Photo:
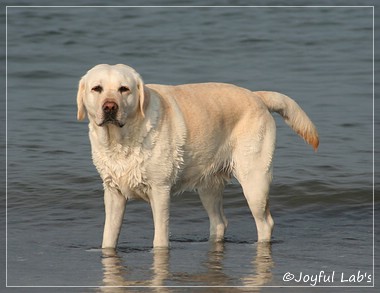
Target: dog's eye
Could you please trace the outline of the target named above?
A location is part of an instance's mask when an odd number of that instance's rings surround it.
[[[121,86],[119,89],[120,94],[121,93],[124,93],[130,90],[129,89],[129,88],[125,86]]]
[[[100,85],[98,85],[94,87],[93,86],[92,91],[94,91],[100,93],[104,90],[103,89]]]

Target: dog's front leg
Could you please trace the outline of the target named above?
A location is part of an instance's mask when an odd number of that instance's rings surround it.
[[[153,188],[152,193],[149,198],[150,200],[150,204],[152,209],[154,224],[154,239],[153,244],[154,248],[162,247],[163,248],[169,248],[169,217],[170,195],[170,188],[163,187],[161,188]]]
[[[105,188],[104,196],[105,212],[105,221],[103,237],[102,248],[116,248],[117,243],[123,219],[125,208],[126,202],[126,198],[116,190],[107,188]]]

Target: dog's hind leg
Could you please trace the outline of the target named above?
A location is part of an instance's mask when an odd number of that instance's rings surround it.
[[[239,180],[243,188],[244,195],[247,201],[252,214],[255,220],[257,229],[258,237],[258,242],[265,242],[270,241],[273,228],[274,224],[269,208],[269,188],[271,180],[271,174],[264,174],[259,171],[252,173],[246,180]]]
[[[198,189],[198,192],[202,203],[208,215],[210,222],[210,241],[223,241],[225,231],[228,223],[223,210],[223,197],[224,183],[218,183],[210,186],[205,186]]]
[[[259,242],[265,242],[270,241],[274,223],[269,208],[269,194],[270,184],[272,180],[272,163],[275,144],[275,135],[276,131],[273,118],[268,116],[262,123],[257,123],[253,132],[247,134],[246,138],[238,142],[234,151],[234,174],[236,178],[240,183],[243,189],[243,192],[256,223]]]

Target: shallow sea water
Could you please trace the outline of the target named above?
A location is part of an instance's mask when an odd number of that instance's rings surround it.
[[[89,8],[52,8],[10,7],[7,11],[7,155],[7,286],[74,286],[59,288],[34,288],[36,292],[53,290],[60,292],[135,292],[155,285],[150,290],[160,292],[274,292],[277,286],[305,286],[303,293],[311,289],[313,276],[323,274],[327,277],[314,285],[360,286],[373,285],[373,236],[372,145],[373,141],[372,50],[372,8],[310,8],[306,7],[292,8]],[[315,153],[275,115],[277,124],[277,145],[270,205],[275,224],[272,245],[258,245],[255,225],[239,185],[234,181],[226,187],[224,205],[229,224],[225,242],[216,245],[208,242],[208,219],[196,193],[188,192],[172,199],[170,225],[171,251],[152,250],[153,230],[152,216],[148,204],[136,201],[128,203],[117,254],[100,250],[104,215],[101,181],[92,163],[86,123],[76,121],[76,92],[79,79],[88,69],[99,63],[125,63],[135,68],[147,83],[175,84],[210,81],[233,83],[254,90],[270,90],[282,92],[295,99],[318,127],[321,141],[319,151]],[[294,275],[294,280],[284,281],[289,273]],[[30,288],[17,288],[17,292],[29,292]],[[282,292],[293,292],[294,288],[281,288]],[[351,292],[346,288],[334,288],[341,292]]]

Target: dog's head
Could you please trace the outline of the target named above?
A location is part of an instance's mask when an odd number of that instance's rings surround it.
[[[87,114],[90,120],[95,122],[99,127],[109,124],[113,124],[123,128],[128,118],[140,114],[144,117],[144,111],[148,97],[148,93],[140,76],[134,69],[128,66],[120,64],[114,65],[101,64],[92,68],[80,79],[77,97],[77,103],[78,109],[77,116],[78,120],[83,120]]]

